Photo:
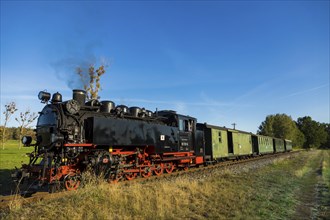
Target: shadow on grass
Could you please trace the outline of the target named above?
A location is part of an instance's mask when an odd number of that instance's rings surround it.
[[[16,190],[16,185],[14,181],[12,179],[11,174],[16,170],[14,169],[0,169],[0,195],[4,196],[13,194],[14,193],[18,190]]]
[[[0,196],[7,196],[16,194],[20,194],[21,196],[28,197],[33,194],[39,192],[49,192],[50,189],[48,185],[39,186],[36,182],[27,181],[23,181],[19,184],[19,188],[17,185],[14,181],[11,175],[15,172],[15,169],[0,169]],[[53,185],[53,190],[62,190],[61,186]]]

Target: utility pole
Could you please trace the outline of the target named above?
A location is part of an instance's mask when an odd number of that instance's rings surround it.
[[[234,128],[233,129],[235,130],[236,123],[234,123],[232,124]]]

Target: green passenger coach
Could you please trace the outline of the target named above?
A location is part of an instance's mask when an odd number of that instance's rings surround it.
[[[292,141],[290,140],[285,139],[284,141],[285,143],[285,150],[288,151],[292,151]]]
[[[251,155],[253,154],[252,149],[252,142],[251,133],[249,133],[241,131],[228,129],[228,150],[229,156],[240,156]]]
[[[271,137],[259,135],[252,135],[252,139],[254,152],[258,155],[260,155],[269,154],[274,152],[274,147],[273,138]]]
[[[207,158],[213,161],[218,161],[229,156],[228,151],[228,140],[227,129],[223,127],[221,127],[205,124],[197,124],[198,129],[204,130],[205,146],[205,154],[210,156],[210,158]]]
[[[279,152],[283,152],[285,151],[285,147],[284,140],[282,139],[277,138],[273,138],[274,148],[275,153]]]

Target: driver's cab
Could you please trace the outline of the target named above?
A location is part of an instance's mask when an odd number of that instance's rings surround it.
[[[179,132],[178,137],[179,135],[179,151],[194,151],[194,136],[196,129],[196,119],[188,116],[178,115],[177,114]]]
[[[165,123],[169,126],[177,127],[178,131],[177,135],[179,140],[178,143],[178,151],[185,152],[189,152],[194,151],[195,140],[196,122],[196,118],[195,118],[188,116],[178,114],[174,111],[159,111],[156,115],[163,117]]]

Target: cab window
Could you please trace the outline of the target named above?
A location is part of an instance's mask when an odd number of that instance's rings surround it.
[[[179,119],[179,130],[181,131],[185,131],[185,124],[183,119]]]
[[[194,122],[193,120],[189,120],[179,119],[179,130],[182,131],[190,132],[193,131]]]
[[[39,117],[38,119],[37,126],[52,125],[56,125],[57,120],[56,119],[56,113],[50,108],[46,108],[48,109],[45,109],[41,112]]]

